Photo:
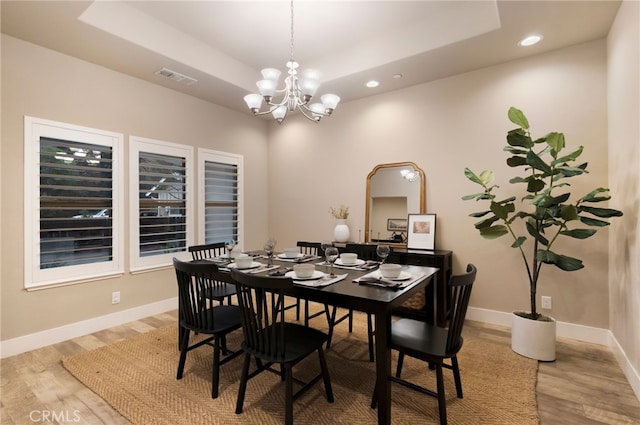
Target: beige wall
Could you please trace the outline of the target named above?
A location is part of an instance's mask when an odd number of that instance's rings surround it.
[[[624,211],[625,216],[614,224],[611,229],[610,252],[610,329],[625,353],[629,363],[636,369],[636,375],[640,372],[640,153],[640,3],[636,1],[625,1],[621,6],[608,38],[608,84],[610,185],[613,196],[612,205]],[[640,387],[636,387],[636,393],[640,398]]]
[[[125,156],[128,152],[127,136],[133,135],[225,151],[244,155],[246,200],[246,244],[254,245],[266,237],[267,220],[263,214],[251,214],[267,209],[267,131],[265,122],[161,87],[6,36],[2,35],[2,156],[1,160],[2,202],[1,206],[2,226],[1,313],[2,319],[1,338],[5,340],[171,298],[177,296],[174,271],[169,269],[133,275],[127,272],[123,277],[27,293],[23,288],[23,116],[27,115],[123,133],[125,137]],[[122,303],[111,306],[111,291],[120,291]]]
[[[584,145],[590,172],[581,184],[574,184],[574,190],[582,195],[594,188],[607,185],[606,41],[600,40],[524,59],[341,105],[333,116],[317,125],[289,116],[283,125],[271,127],[269,156],[270,200],[269,229],[281,247],[294,244],[297,239],[319,240],[332,238],[334,220],[328,212],[328,207],[343,204],[351,207],[352,214],[348,221],[354,241],[358,239],[358,230],[364,229],[365,181],[367,175],[376,164],[412,160],[426,172],[426,211],[437,214],[437,248],[453,250],[454,254],[454,272],[460,272],[469,261],[477,264],[479,272],[471,303],[475,307],[508,312],[518,309],[528,309],[528,285],[517,251],[509,248],[511,241],[486,241],[478,235],[468,214],[478,210],[477,205],[460,200],[463,195],[476,192],[476,187],[465,179],[463,172],[466,165],[479,172],[485,169],[496,169],[499,183],[504,188],[513,173],[505,166],[505,134],[513,125],[506,119],[509,106],[519,107],[527,114],[535,136],[552,131],[563,131],[570,146]],[[585,270],[569,273],[550,268],[543,271],[538,294],[553,296],[553,315],[557,320],[608,329],[608,230],[603,230],[585,244],[565,242],[556,248],[576,246],[575,255],[586,263]]]

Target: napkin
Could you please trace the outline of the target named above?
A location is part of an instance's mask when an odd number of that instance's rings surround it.
[[[288,262],[301,263],[312,261],[322,257],[320,257],[312,255],[304,255],[306,256],[295,258],[283,258],[278,256],[277,259],[280,261]]]
[[[423,273],[415,275],[412,274],[409,279],[399,281],[399,280],[388,279],[382,278],[381,274],[379,270],[376,270],[372,272],[353,280],[355,282],[364,285],[368,285],[382,287],[395,290],[404,288],[412,284],[425,276]]]
[[[294,284],[297,284],[303,286],[316,287],[320,287],[327,286],[345,279],[349,274],[340,274],[342,275],[337,275],[333,278],[327,275],[319,279],[313,280],[294,280]]]

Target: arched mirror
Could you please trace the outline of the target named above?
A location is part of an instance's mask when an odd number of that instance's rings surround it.
[[[399,162],[376,165],[367,177],[366,188],[365,233],[365,242],[375,243],[380,242],[395,244],[406,244],[406,227],[408,213],[425,213],[425,174],[414,162]]]

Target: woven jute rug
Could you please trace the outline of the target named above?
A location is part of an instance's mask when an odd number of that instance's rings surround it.
[[[260,424],[278,424],[284,421],[284,385],[275,374],[265,372],[248,382],[243,414],[235,415],[235,406],[243,355],[222,366],[218,399],[211,399],[211,370],[212,348],[206,345],[188,353],[183,380],[175,380],[179,354],[177,348],[177,325],[162,328],[102,348],[64,359],[63,364],[68,371],[135,425]],[[467,336],[459,356],[464,398],[457,399],[451,371],[444,370],[449,424],[539,424],[535,392],[537,362],[514,354],[509,347],[475,335]],[[321,382],[294,402],[294,421],[299,424],[377,424],[377,411],[369,408],[375,379],[375,364],[369,362],[366,338],[366,316],[356,313],[353,333],[348,333],[346,322],[338,325],[331,348],[326,352],[335,398],[334,403],[327,403]],[[439,424],[436,399],[392,383],[392,424]],[[435,389],[435,372],[428,370],[425,363],[406,358],[402,376]],[[318,370],[317,356],[313,355],[294,368],[294,375],[302,379]],[[228,337],[229,348],[237,348],[242,338],[241,329]],[[318,327],[322,327],[322,319],[314,319]],[[396,353],[391,367],[395,368]]]

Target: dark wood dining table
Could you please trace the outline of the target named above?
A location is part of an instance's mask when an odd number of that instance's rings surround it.
[[[404,288],[394,289],[358,284],[355,280],[369,273],[374,270],[360,270],[353,268],[342,268],[334,267],[334,274],[348,274],[344,279],[326,286],[314,287],[295,284],[287,295],[321,303],[373,314],[375,322],[376,393],[378,398],[378,424],[387,425],[391,424],[391,382],[389,378],[391,371],[390,335],[393,309],[397,308],[432,282],[439,269],[432,267],[408,265],[404,265],[402,270],[420,278],[414,280]],[[277,270],[285,271],[292,268],[296,262],[281,260],[274,256],[273,264],[280,266]],[[257,261],[266,265],[268,261],[259,253],[250,253],[255,256]],[[329,266],[321,265],[316,265],[316,269],[329,273]],[[309,261],[315,264],[322,262],[322,258],[318,257]],[[267,274],[268,270],[257,269],[252,271],[261,274]],[[436,312],[445,307],[436,303],[434,307]]]
[[[346,278],[338,282],[322,287],[314,287],[295,285],[289,295],[313,301],[373,314],[375,318],[375,328],[376,392],[378,396],[378,424],[387,425],[391,423],[391,382],[388,378],[391,372],[390,334],[393,309],[399,306],[430,284],[439,269],[431,267],[405,265],[402,270],[417,276],[422,275],[420,279],[416,280],[406,287],[397,290],[358,284],[353,280],[371,272],[371,270],[339,269],[334,267],[334,274],[347,274]],[[293,263],[274,259],[274,264],[278,264],[282,267],[292,267]],[[316,266],[316,269],[328,272],[328,266]],[[314,263],[323,261],[318,258]]]

